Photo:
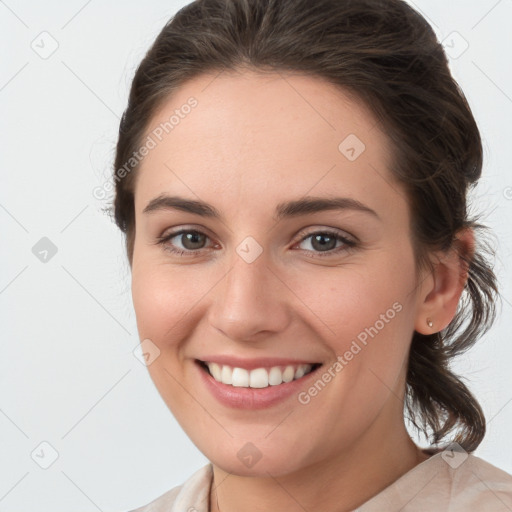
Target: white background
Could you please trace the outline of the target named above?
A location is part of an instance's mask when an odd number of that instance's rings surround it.
[[[136,66],[168,18],[187,1],[118,2],[106,1],[33,2],[0,1],[0,38],[4,52],[0,72],[0,101],[2,134],[0,200],[0,219],[2,255],[0,281],[1,334],[0,357],[0,510],[5,511],[121,511],[145,504],[181,482],[207,462],[181,430],[156,391],[145,368],[132,353],[138,340],[130,293],[130,276],[121,235],[109,217],[101,211],[108,204],[93,197],[92,190],[110,178],[119,119],[126,105],[128,89]],[[483,406],[488,420],[488,434],[475,454],[512,473],[512,380],[509,366],[512,358],[512,292],[511,288],[512,216],[511,134],[512,98],[511,33],[512,0],[415,0],[415,4],[431,22],[440,40],[454,40],[454,53],[462,50],[463,39],[449,35],[456,30],[470,47],[451,62],[452,70],[466,94],[481,129],[485,152],[484,176],[476,193],[475,207],[494,230],[499,245],[496,267],[502,285],[503,306],[496,326],[454,368],[464,375]],[[44,264],[31,251],[42,237],[49,237],[58,252]],[[31,46],[44,46],[48,50],[55,39],[59,48],[45,60]],[[48,469],[42,469],[30,456],[44,464],[54,449],[59,457]]]

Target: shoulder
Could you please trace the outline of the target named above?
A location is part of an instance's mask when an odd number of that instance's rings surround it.
[[[512,475],[511,475],[477,456],[469,455],[465,461],[457,467],[448,469],[451,480],[451,499],[457,506],[457,510],[483,510],[490,511],[512,510]]]
[[[171,489],[146,505],[139,507],[128,512],[175,512],[179,511],[192,512],[208,512],[209,508],[209,499],[212,477],[213,473],[211,463],[209,463],[197,471],[182,484]]]
[[[384,510],[401,510],[401,512],[437,512],[444,510],[451,512],[466,512],[470,510],[481,510],[487,512],[506,512],[512,510],[512,475],[471,454],[446,451],[439,451],[428,459],[412,469],[360,507],[356,512],[380,512]]]
[[[183,488],[183,484],[173,488],[154,500],[147,504],[136,509],[131,510],[128,512],[152,512],[169,511],[175,502],[177,497]]]

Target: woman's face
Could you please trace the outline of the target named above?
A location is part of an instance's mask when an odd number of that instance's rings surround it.
[[[263,74],[250,72],[203,75],[183,85],[155,115],[145,137],[146,148],[135,186],[136,231],[132,268],[132,291],[140,338],[149,355],[148,371],[165,402],[193,442],[216,465],[228,472],[247,475],[284,474],[334,457],[365,442],[379,442],[394,429],[403,428],[402,399],[409,343],[419,317],[420,297],[411,242],[410,217],[403,188],[392,178],[390,146],[370,113],[342,91],[315,77]],[[214,362],[212,373],[225,382],[218,382],[199,361]],[[328,209],[323,201],[338,201]]]

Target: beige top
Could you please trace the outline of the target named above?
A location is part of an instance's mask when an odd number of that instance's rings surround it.
[[[413,468],[353,512],[446,512],[512,512],[512,476],[480,458],[470,454],[441,451]],[[200,469],[181,485],[172,489],[148,504],[129,512],[209,512],[209,497],[213,474],[212,464],[210,463]]]

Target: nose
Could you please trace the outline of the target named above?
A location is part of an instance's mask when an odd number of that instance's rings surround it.
[[[261,254],[255,261],[249,263],[238,257],[234,258],[233,264],[226,275],[217,286],[209,312],[210,325],[223,333],[227,338],[237,341],[257,341],[284,330],[290,322],[290,299],[291,293],[284,280]]]

